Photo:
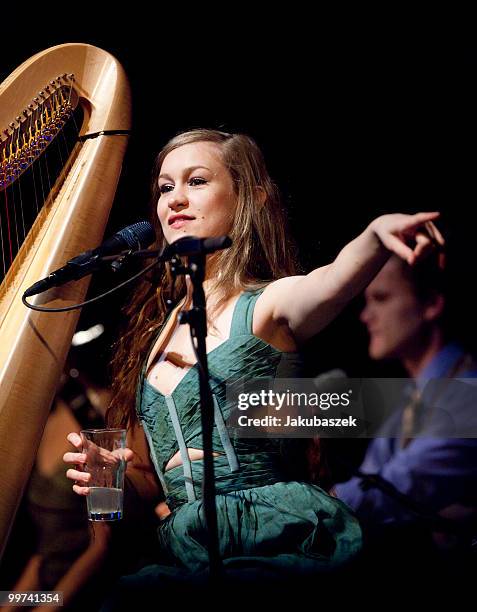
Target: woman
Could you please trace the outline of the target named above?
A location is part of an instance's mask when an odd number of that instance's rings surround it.
[[[425,254],[435,240],[444,242],[432,222],[439,213],[399,214],[380,216],[339,253],[335,261],[304,276],[296,275],[295,264],[286,244],[284,217],[277,194],[256,144],[249,137],[196,129],[173,138],[159,154],[154,173],[153,190],[159,247],[188,235],[207,237],[228,234],[233,240],[232,248],[208,256],[205,286],[209,324],[207,347],[212,390],[224,421],[228,418],[224,384],[232,377],[298,377],[300,369],[299,346],[326,326],[370,281],[393,252],[411,263]],[[196,574],[206,570],[208,559],[201,495],[202,448],[197,374],[187,326],[177,324],[177,311],[191,304],[190,280],[178,282],[176,296],[181,300],[165,323],[166,303],[171,282],[167,267],[156,284],[144,282],[128,310],[130,324],[116,351],[112,406],[109,413],[110,423],[129,427],[128,474],[141,494],[154,477],[134,451],[141,446],[142,434],[146,435],[152,462],[167,499],[157,508],[162,521],[158,530],[161,550],[178,571]],[[278,441],[231,439],[216,420],[214,447],[220,550],[226,570],[232,572],[240,566],[270,575],[300,575],[337,566],[351,558],[361,547],[360,528],[346,506],[317,487],[291,478]],[[77,494],[87,495],[89,474],[70,467],[67,473]],[[142,577],[153,581],[169,572],[159,565],[144,569]],[[65,454],[65,462],[81,466],[85,457],[79,452]],[[181,456],[177,440],[182,434],[188,451]],[[67,437],[78,450],[82,441],[72,433]],[[172,427],[175,416],[179,422],[179,432]],[[405,241],[415,237],[414,249]]]

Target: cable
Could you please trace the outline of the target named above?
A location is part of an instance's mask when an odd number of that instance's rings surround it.
[[[150,264],[145,268],[130,278],[102,294],[81,303],[70,306],[58,308],[50,308],[38,306],[28,303],[25,297],[22,295],[22,303],[30,309],[42,312],[62,312],[69,311],[81,308],[86,305],[94,303],[104,298],[134,281],[138,278],[145,274],[159,262],[156,260]]]

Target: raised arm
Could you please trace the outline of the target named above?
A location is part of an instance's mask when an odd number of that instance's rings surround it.
[[[304,342],[322,329],[333,320],[346,304],[366,287],[393,253],[404,259],[411,265],[423,257],[436,244],[443,245],[445,240],[432,222],[439,216],[438,212],[412,214],[398,214],[384,215],[375,219],[359,236],[345,246],[331,264],[314,270],[306,276],[284,278],[272,284],[268,297],[273,320],[280,325],[286,325],[297,342]],[[407,245],[410,238],[415,240],[415,247]]]

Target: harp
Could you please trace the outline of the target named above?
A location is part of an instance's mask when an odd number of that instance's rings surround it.
[[[4,277],[0,287],[0,557],[3,552],[14,517],[33,464],[36,452],[76,326],[79,310],[53,314],[31,311],[22,304],[21,297],[25,289],[81,251],[97,246],[103,235],[119,178],[130,127],[130,90],[124,71],[116,59],[104,50],[85,44],[62,44],[40,52],[23,63],[0,86],[0,234]],[[14,224],[14,216],[24,212],[12,209],[12,196],[21,192],[14,189],[54,145],[76,108],[82,113],[83,118],[76,141],[52,186],[46,193],[31,226],[17,232],[13,246],[9,234]],[[88,278],[35,297],[32,303],[65,306],[83,301],[88,285]]]

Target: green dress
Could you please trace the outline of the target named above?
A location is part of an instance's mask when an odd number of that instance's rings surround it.
[[[221,556],[226,571],[242,570],[277,576],[311,574],[340,566],[352,558],[361,548],[361,531],[358,523],[346,505],[328,494],[318,486],[289,478],[286,473],[281,441],[268,439],[231,439],[225,425],[232,407],[227,406],[225,385],[228,380],[298,376],[303,366],[299,354],[281,352],[252,334],[252,320],[254,305],[262,290],[241,293],[235,307],[229,339],[207,354],[215,409],[215,425],[213,435],[213,450],[220,454],[214,461],[216,481],[216,502]],[[175,572],[194,575],[206,572],[208,564],[207,537],[201,494],[203,461],[189,461],[186,448],[202,448],[199,389],[197,367],[192,367],[170,395],[163,395],[142,375],[137,397],[137,412],[149,444],[151,458],[163,487],[171,514],[161,521],[158,531],[161,550],[168,564],[145,567],[137,577],[152,581]],[[165,472],[165,465],[178,450],[184,464]]]

